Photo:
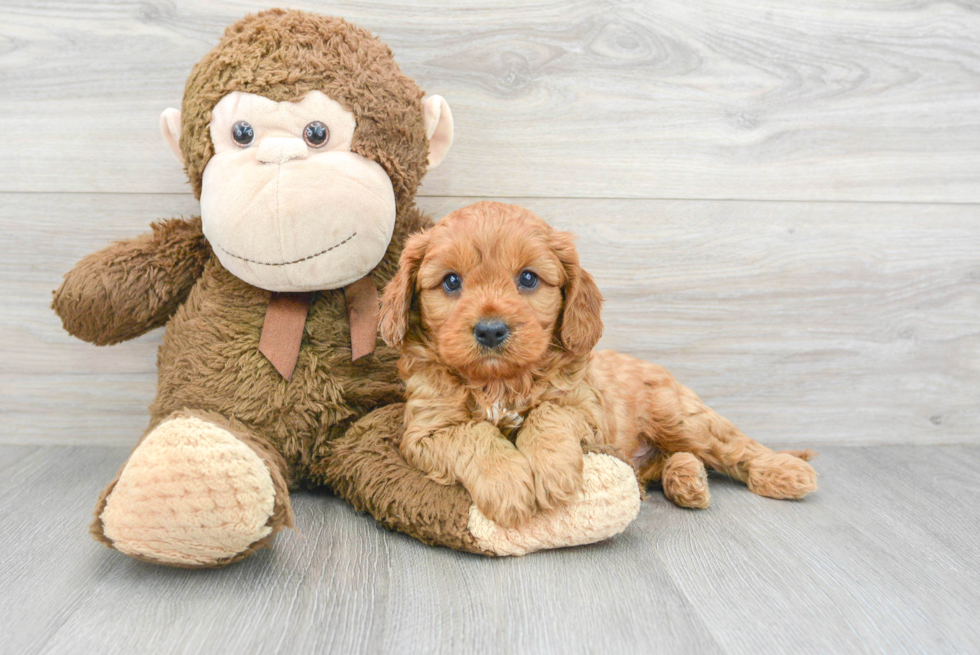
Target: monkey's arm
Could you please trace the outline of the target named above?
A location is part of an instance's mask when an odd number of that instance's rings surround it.
[[[403,404],[393,404],[376,410],[355,423],[343,437],[324,443],[312,466],[313,480],[330,486],[359,510],[367,511],[385,526],[407,533],[425,542],[482,554],[519,555],[543,549],[579,545],[603,540],[621,532],[636,516],[640,506],[640,494],[636,479],[629,465],[608,455],[591,454],[586,456],[583,493],[568,505],[551,512],[537,512],[527,523],[515,529],[506,529],[473,508],[474,502],[469,492],[461,485],[445,486],[434,481],[417,468],[406,462],[397,445],[403,436],[405,409]]]
[[[74,336],[97,345],[108,345],[134,338],[156,327],[163,326],[184,300],[201,274],[211,252],[202,232],[200,217],[189,219],[169,219],[153,223],[151,233],[115,243],[82,259],[65,277],[59,289],[55,291],[52,307],[62,320],[66,330]]]

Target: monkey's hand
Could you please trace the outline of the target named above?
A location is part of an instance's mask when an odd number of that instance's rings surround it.
[[[200,218],[160,220],[152,225],[152,233],[115,243],[82,259],[65,277],[59,289],[55,291],[52,307],[62,320],[66,330],[74,336],[97,345],[108,345],[134,338],[156,327],[164,325],[184,300],[201,274],[211,251],[203,235]]]

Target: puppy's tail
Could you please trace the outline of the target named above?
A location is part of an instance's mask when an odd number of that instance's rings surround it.
[[[801,459],[808,462],[816,458],[819,454],[815,451],[811,449],[798,450],[790,449],[785,450],[776,451],[779,453],[785,453]]]

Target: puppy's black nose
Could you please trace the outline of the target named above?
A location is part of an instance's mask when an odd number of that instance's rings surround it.
[[[509,328],[503,321],[497,320],[482,320],[474,326],[474,335],[477,342],[482,346],[489,348],[494,348],[498,346],[506,339],[509,334]]]

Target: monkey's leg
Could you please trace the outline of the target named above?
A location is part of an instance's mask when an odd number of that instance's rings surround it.
[[[516,528],[504,529],[482,515],[461,485],[446,486],[435,482],[405,462],[397,447],[403,428],[404,404],[395,404],[376,410],[353,425],[345,435],[329,444],[315,467],[320,482],[330,486],[359,510],[366,511],[386,527],[403,532],[426,543],[486,555],[521,555],[538,550],[586,544],[604,540],[621,532],[637,515],[640,502],[639,488],[631,466],[607,454],[589,454],[584,457],[583,493],[567,505],[552,512],[535,514],[528,522]]]
[[[248,556],[257,549],[268,546],[276,532],[292,525],[292,512],[285,477],[285,465],[280,455],[260,438],[241,425],[212,412],[185,410],[174,413],[147,432],[113,482],[103,491],[95,511],[96,518],[89,530],[97,540],[130,556],[149,562],[189,568],[224,566]]]

